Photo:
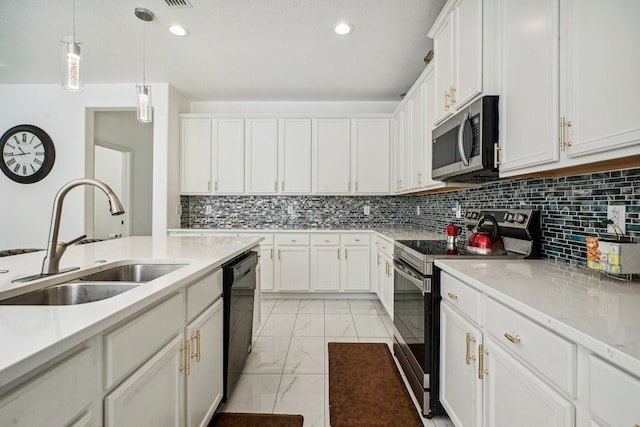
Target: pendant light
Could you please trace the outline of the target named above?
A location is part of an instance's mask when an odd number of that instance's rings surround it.
[[[62,63],[62,88],[70,92],[79,92],[83,91],[83,81],[81,71],[81,47],[80,43],[76,43],[75,34],[75,0],[73,0],[73,32],[71,42],[63,41],[64,45]]]
[[[150,85],[146,84],[145,62],[146,46],[146,22],[153,21],[154,15],[150,10],[140,7],[135,9],[135,16],[143,21],[143,53],[142,64],[143,62],[142,75],[143,79],[141,84],[136,84],[137,100],[137,120],[144,123],[152,122],[151,90]]]

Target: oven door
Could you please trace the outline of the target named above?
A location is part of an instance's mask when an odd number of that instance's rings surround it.
[[[429,388],[430,361],[430,344],[428,338],[429,325],[431,322],[432,308],[431,277],[423,276],[399,259],[394,259],[394,335],[416,376],[422,384],[423,388]]]

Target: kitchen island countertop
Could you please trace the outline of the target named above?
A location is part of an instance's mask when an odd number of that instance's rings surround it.
[[[232,258],[259,244],[262,238],[248,237],[129,237],[69,247],[62,259],[61,269],[68,267],[81,267],[77,270],[26,283],[11,283],[14,279],[39,273],[44,255],[42,251],[0,258],[0,299],[5,299],[18,294],[74,279],[87,273],[132,261],[147,261],[151,263],[187,264],[180,269],[128,291],[107,299],[85,304],[58,306],[22,306],[0,305],[0,336],[2,340],[2,350],[0,354],[0,391],[12,382],[32,370],[150,305],[160,301],[197,279],[213,271]]]

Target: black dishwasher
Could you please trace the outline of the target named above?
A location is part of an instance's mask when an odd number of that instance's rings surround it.
[[[251,349],[254,300],[254,296],[256,285],[256,269],[258,262],[258,254],[252,251],[243,254],[222,265],[223,279],[224,329],[223,333],[224,341],[224,357],[223,361],[224,371],[224,391],[223,402],[227,401],[238,381],[246,360]]]

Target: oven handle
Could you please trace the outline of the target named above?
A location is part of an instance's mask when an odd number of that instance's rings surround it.
[[[396,272],[404,278],[408,280],[417,287],[421,291],[422,295],[425,295],[425,289],[423,281],[416,278],[411,275],[405,271],[405,267],[401,264],[396,261],[394,271]]]

